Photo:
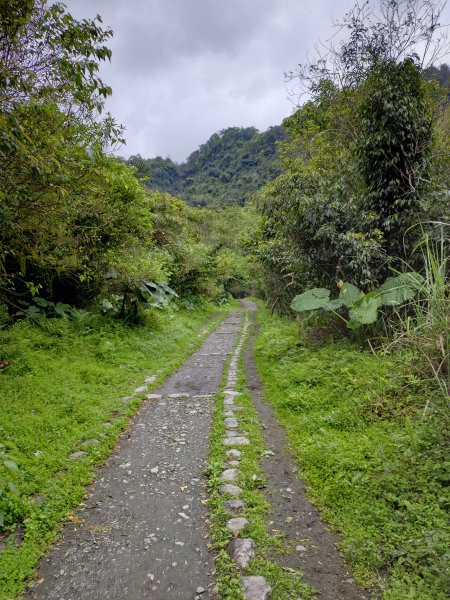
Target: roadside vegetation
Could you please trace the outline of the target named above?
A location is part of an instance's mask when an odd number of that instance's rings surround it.
[[[288,136],[280,145],[282,174],[259,191],[255,204],[264,221],[251,246],[262,268],[262,286],[271,311],[262,313],[257,360],[268,398],[287,430],[311,499],[321,507],[323,516],[342,534],[342,548],[360,583],[379,586],[385,599],[444,599],[448,593],[448,476],[450,329],[449,111],[448,82],[438,80],[449,68],[430,66],[449,51],[445,29],[439,25],[444,3],[432,1],[384,0],[356,5],[339,23],[346,37],[340,46],[326,48],[316,62],[301,66],[287,77],[307,99],[283,124]]]
[[[353,567],[357,580],[367,586],[380,586],[386,599],[420,598],[426,600],[445,599],[448,589],[447,563],[450,534],[448,526],[448,441],[449,415],[447,402],[436,385],[430,385],[411,368],[412,356],[407,352],[375,356],[367,346],[334,336],[320,328],[293,323],[291,319],[270,315],[266,309],[258,312],[260,331],[256,346],[256,360],[265,390],[265,396],[273,405],[279,420],[286,428],[290,444],[298,461],[301,476],[307,482],[309,498],[320,508],[325,519],[342,534],[342,549],[347,560]]]
[[[220,212],[194,208],[165,192],[147,190],[136,175],[136,170],[111,154],[122,143],[122,128],[104,109],[104,101],[113,91],[99,76],[100,65],[112,56],[107,44],[113,34],[100,18],[75,20],[61,3],[52,4],[43,0],[0,1],[0,530],[0,598],[10,598],[21,592],[35,565],[81,498],[96,466],[103,461],[145,396],[145,390],[163,381],[199,344],[209,330],[229,310],[231,295],[245,295],[251,285],[253,258],[242,255],[241,244],[258,218],[252,208],[233,207]],[[156,379],[142,388],[147,375]]]

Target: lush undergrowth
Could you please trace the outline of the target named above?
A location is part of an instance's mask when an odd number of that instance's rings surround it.
[[[295,323],[260,311],[260,333],[256,346],[256,359],[265,389],[266,398],[274,405],[277,416],[286,428],[312,500],[321,508],[325,517],[342,535],[342,548],[347,559],[353,565],[358,581],[368,586],[379,584],[386,600],[439,600],[448,597],[449,581],[446,559],[450,545],[448,522],[448,480],[449,464],[447,447],[449,418],[444,399],[413,376],[405,356],[378,357],[345,341],[312,342],[302,335]]]
[[[15,535],[4,535],[0,548],[0,600],[8,599],[21,592],[39,557],[57,535],[58,524],[65,520],[84,495],[84,486],[92,480],[95,465],[102,461],[114,446],[130,415],[136,412],[146,392],[130,395],[137,386],[142,386],[146,376],[155,375],[156,379],[149,387],[155,387],[199,345],[207,333],[229,309],[223,308],[213,317],[218,308],[209,304],[193,310],[159,313],[146,328],[130,328],[119,322],[87,314],[71,321],[61,319],[45,320],[38,326],[26,321],[0,332],[1,360],[10,360],[11,364],[0,372],[0,438],[4,455],[18,465],[18,472],[12,479],[19,496],[3,490],[0,500],[4,515],[4,529],[16,529]],[[71,460],[68,456],[77,451],[87,452],[79,460]],[[11,478],[6,469],[0,472],[1,479]]]

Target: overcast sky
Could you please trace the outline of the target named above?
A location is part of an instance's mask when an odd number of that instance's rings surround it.
[[[215,132],[230,126],[254,126],[261,130],[280,123],[293,109],[283,74],[314,55],[314,46],[318,39],[325,40],[335,33],[331,22],[342,17],[354,5],[354,0],[64,0],[69,10],[76,18],[102,16],[104,24],[112,27],[115,36],[109,45],[113,53],[111,64],[102,68],[103,79],[113,88],[113,96],[107,101],[107,108],[126,129],[127,146],[119,152],[125,156],[140,153],[143,157],[168,156],[179,163]]]

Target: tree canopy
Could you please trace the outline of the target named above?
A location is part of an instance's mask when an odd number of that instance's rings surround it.
[[[224,207],[230,205],[243,205],[247,203],[252,194],[267,182],[275,178],[280,172],[277,156],[277,143],[286,136],[281,126],[275,126],[262,133],[252,127],[243,128],[231,127],[211,136],[209,140],[197,150],[190,154],[185,163],[177,164],[168,158],[157,157],[148,160],[138,156],[131,156],[127,162],[136,167],[138,176],[148,178],[145,185],[151,189],[166,191],[183,199],[195,206]]]

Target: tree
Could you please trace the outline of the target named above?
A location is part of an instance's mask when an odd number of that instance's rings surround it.
[[[406,260],[410,252],[410,247],[403,238],[408,228],[425,216],[423,199],[426,189],[429,185],[430,163],[433,134],[433,107],[426,85],[419,69],[412,59],[407,59],[399,64],[391,62],[381,62],[371,68],[364,86],[364,98],[360,106],[361,126],[358,149],[359,164],[367,188],[365,210],[376,215],[373,225],[383,233],[385,250],[388,255]]]
[[[368,292],[385,279],[392,267],[400,269],[414,242],[414,232],[405,242],[404,235],[413,224],[425,218],[441,216],[442,202],[435,199],[446,189],[442,175],[435,177],[437,164],[443,173],[441,156],[448,154],[436,130],[442,107],[439,89],[424,81],[424,67],[446,49],[446,33],[438,24],[444,3],[433,0],[379,0],[375,10],[367,3],[356,5],[338,26],[348,31],[348,38],[338,47],[329,46],[314,64],[307,65],[288,75],[310,99],[283,123],[290,136],[281,151],[284,174],[263,189],[257,203],[266,220],[257,247],[273,285],[267,287],[272,299],[288,307],[290,298],[303,289],[319,285],[332,288],[341,278]]]
[[[304,94],[315,96],[319,94],[324,81],[330,81],[339,89],[353,88],[365,80],[372,67],[378,64],[400,64],[409,59],[413,61],[421,72],[425,71],[449,52],[448,27],[439,22],[447,0],[377,0],[373,2],[367,0],[355,4],[342,20],[335,23],[339,37],[348,33],[347,38],[338,45],[319,43],[316,49],[317,56],[314,62],[307,64],[299,64],[296,71],[287,72],[286,79],[295,84],[292,93],[299,103]]]
[[[10,112],[16,103],[22,103],[30,100],[41,101],[56,101],[67,110],[77,109],[84,118],[91,116],[93,111],[101,111],[106,97],[111,94],[111,88],[103,83],[98,74],[100,62],[111,58],[111,51],[104,43],[113,35],[110,28],[102,29],[100,15],[92,20],[85,19],[79,22],[69,14],[61,2],[48,7],[46,0],[12,0],[2,0],[0,6],[0,110]]]
[[[45,0],[0,2],[0,135],[0,298],[8,304],[11,314],[18,310],[20,301],[27,300],[38,292],[47,297],[82,305],[94,297],[102,287],[105,274],[120,254],[138,245],[144,252],[148,245],[151,217],[144,193],[134,178],[131,170],[106,155],[105,149],[120,138],[120,129],[109,114],[99,122],[97,116],[111,90],[98,76],[99,63],[112,55],[104,43],[112,34],[111,30],[100,27],[101,19],[76,21],[60,2],[48,7]]]

